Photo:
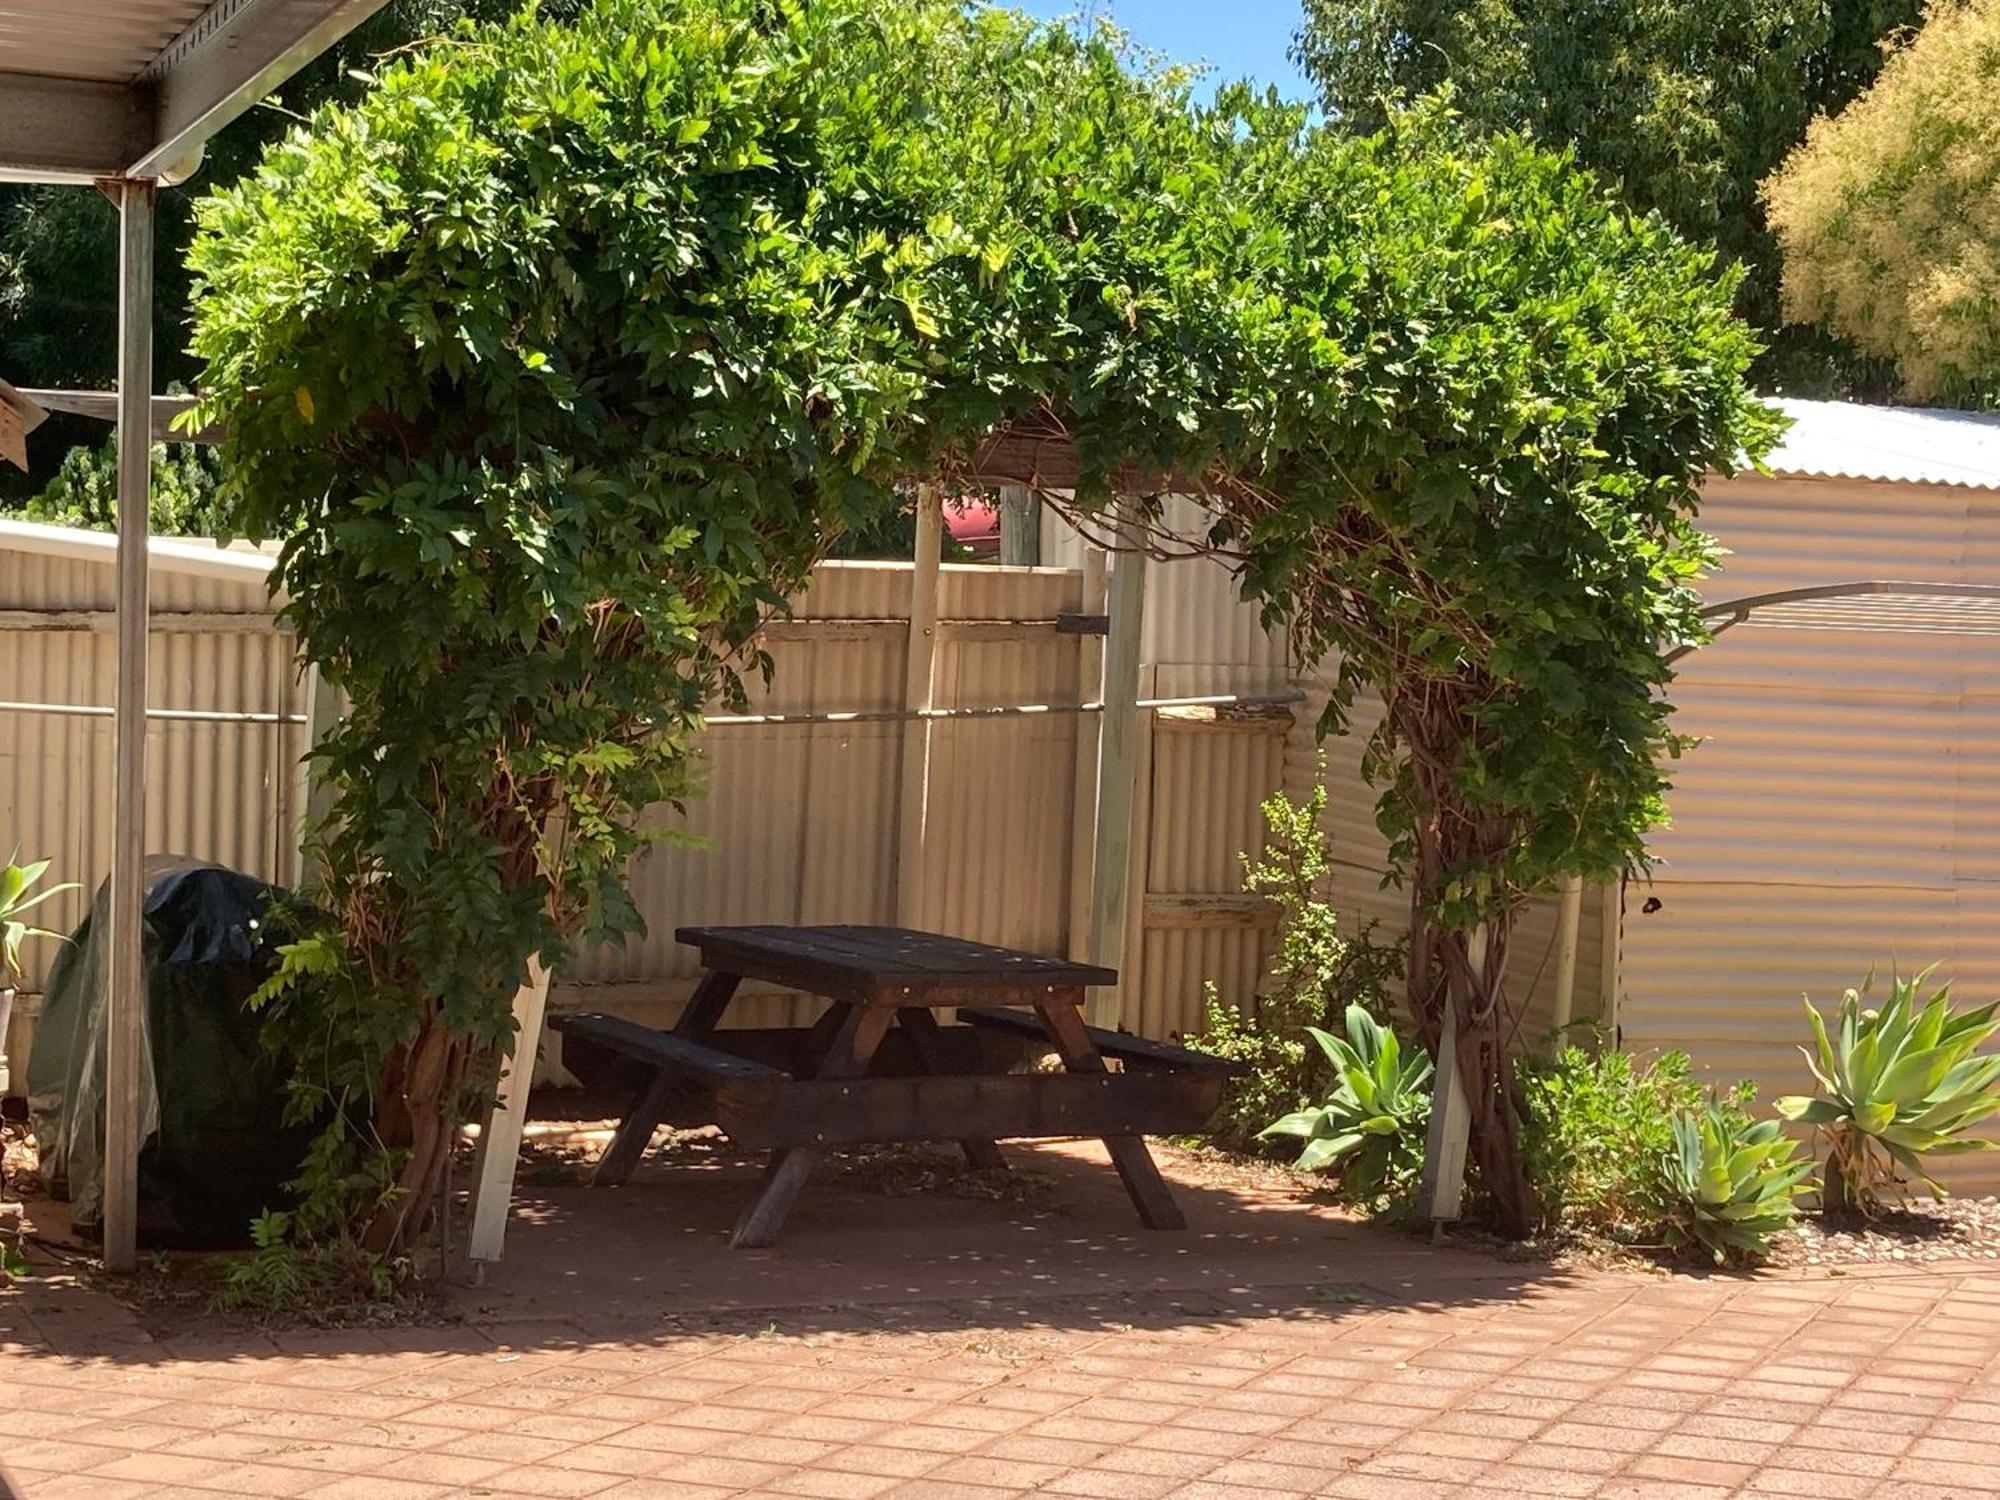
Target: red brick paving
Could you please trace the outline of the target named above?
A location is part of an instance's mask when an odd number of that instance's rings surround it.
[[[576,1248],[525,1213],[508,1278],[472,1298],[460,1327],[156,1339],[109,1296],[46,1280],[0,1296],[0,1466],[25,1500],[304,1495],[315,1500],[437,1500],[451,1496],[704,1500],[747,1495],[835,1500],[999,1500],[1026,1495],[1114,1500],[1437,1500],[1564,1496],[1654,1500],[2000,1497],[2000,1266],[1964,1264],[1800,1279],[1565,1275],[1430,1250],[1302,1209],[1253,1202],[1199,1216],[1193,1237],[1154,1236],[1135,1250],[1123,1292],[1098,1273],[1127,1231],[1068,1221],[1032,1278],[991,1275],[1006,1295],[969,1299],[945,1229],[930,1243],[941,1267],[927,1278],[912,1260],[883,1275],[902,1240],[783,1247],[753,1262],[692,1240],[639,1274],[615,1257],[592,1270],[603,1290],[548,1285]],[[867,1253],[871,1295],[826,1307],[843,1255]],[[771,1299],[784,1266],[812,1268],[789,1307]],[[731,1287],[764,1303],[699,1313]],[[1009,1211],[929,1202],[952,1220]],[[579,1234],[602,1198],[562,1208]]]

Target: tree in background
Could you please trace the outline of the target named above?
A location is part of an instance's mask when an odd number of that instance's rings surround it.
[[[1872,88],[1839,115],[1815,121],[1805,140],[1763,187],[1772,225],[1783,252],[1783,309],[1788,318],[1822,323],[1871,354],[1893,362],[1910,397],[1986,407],[2000,394],[2000,96],[1995,96],[2000,54],[2000,2],[1938,4],[1916,40],[1893,56]]]
[[[1840,109],[1873,79],[1883,63],[1878,40],[1918,20],[1922,0],[1602,0],[1589,4],[1551,4],[1539,0],[1304,0],[1305,18],[1293,54],[1321,89],[1326,110],[1359,132],[1377,129],[1394,103],[1450,86],[1455,107],[1480,129],[1516,129],[1563,148],[1616,185],[1632,208],[1658,212],[1683,235],[1718,246],[1724,262],[1743,265],[1737,310],[1770,341],[1756,374],[1768,388],[1800,394],[1881,394],[1887,371],[1818,329],[1783,328],[1779,305],[1779,258],[1758,199],[1758,184],[1804,136],[1815,114]]]
[[[100,194],[72,186],[0,185],[0,376],[19,386],[109,389],[116,383],[116,211]],[[160,383],[191,382],[200,365],[186,350],[189,329],[187,247],[193,233],[192,204],[201,193],[234,182],[303,113],[325,101],[361,92],[353,73],[384,53],[446,30],[461,18],[497,18],[517,10],[522,0],[394,0],[288,82],[273,100],[239,118],[208,143],[201,169],[188,184],[160,194],[155,269],[155,368]],[[16,507],[51,481],[73,446],[96,448],[106,435],[103,423],[56,413],[31,443],[28,474],[0,464],[0,510]],[[572,15],[580,0],[540,0],[545,13]]]

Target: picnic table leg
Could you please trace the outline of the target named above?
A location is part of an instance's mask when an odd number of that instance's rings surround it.
[[[1140,1135],[1126,1134],[1101,1137],[1102,1141],[1143,1223],[1151,1229],[1185,1229],[1185,1219]],[[1069,1072],[1090,1074],[1107,1072],[1105,1063],[1088,1036],[1074,995],[1060,994],[1036,1001],[1036,1009]]]
[[[940,1052],[938,1023],[930,1010],[906,1006],[899,1013],[899,1023],[924,1071],[932,1076],[947,1076],[951,1071]],[[965,1138],[959,1142],[969,1164],[977,1170],[1005,1170],[1008,1164],[993,1139]]]
[[[641,1160],[671,1102],[677,1085],[662,1069],[639,1091],[594,1170],[591,1180],[593,1186],[618,1186],[627,1182]],[[740,976],[713,971],[704,974],[673,1031],[690,1040],[702,1040],[712,1031],[740,982]]]
[[[730,1240],[733,1248],[764,1248],[774,1243],[805,1182],[823,1154],[819,1147],[799,1147],[774,1150],[757,1197],[741,1217]],[[891,1008],[849,1003],[832,1043],[810,1076],[820,1080],[858,1077],[863,1074],[896,1014]]]

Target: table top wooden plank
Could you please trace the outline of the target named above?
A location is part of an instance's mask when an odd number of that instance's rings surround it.
[[[815,993],[923,1003],[930,992],[990,993],[997,999],[1014,992],[1116,984],[1116,970],[910,929],[857,925],[801,926],[753,925],[679,928],[676,939],[699,949],[706,967],[786,984]]]

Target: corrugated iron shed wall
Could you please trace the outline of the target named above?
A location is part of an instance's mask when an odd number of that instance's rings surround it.
[[[280,723],[155,721],[148,725],[148,849],[207,857],[281,884],[294,878],[295,848],[291,828],[303,726]],[[52,860],[49,880],[78,881],[84,889],[59,896],[36,911],[41,925],[67,932],[80,918],[110,862],[112,724],[108,718],[0,712],[0,852]],[[303,712],[288,636],[276,629],[262,583],[208,580],[155,569],[151,658],[152,708],[271,714]],[[112,703],[116,645],[108,627],[114,598],[112,566],[0,548],[0,700],[92,707]],[[23,1075],[35,1002],[54,945],[36,941],[25,948],[27,997],[18,1011],[10,1053],[17,1082]]]
[[[1766,1096],[1813,1089],[1796,1047],[1809,1039],[1800,994],[1829,1005],[1871,967],[1914,969],[1938,960],[1967,1002],[2000,996],[2000,634],[1952,630],[1933,612],[1922,629],[1881,629],[1896,622],[1873,607],[1859,615],[1771,616],[1735,627],[1685,661],[1675,693],[1681,729],[1705,739],[1677,770],[1672,827],[1658,836],[1655,878],[1628,891],[1620,972],[1622,1033],[1629,1048],[1686,1047],[1717,1078],[1754,1077]],[[1707,590],[1716,599],[1859,579],[2000,584],[2000,494],[1960,486],[1747,477],[1711,485],[1701,521],[1734,552]],[[2000,1154],[1953,1158],[1945,1176],[1963,1186],[2000,1187]]]

